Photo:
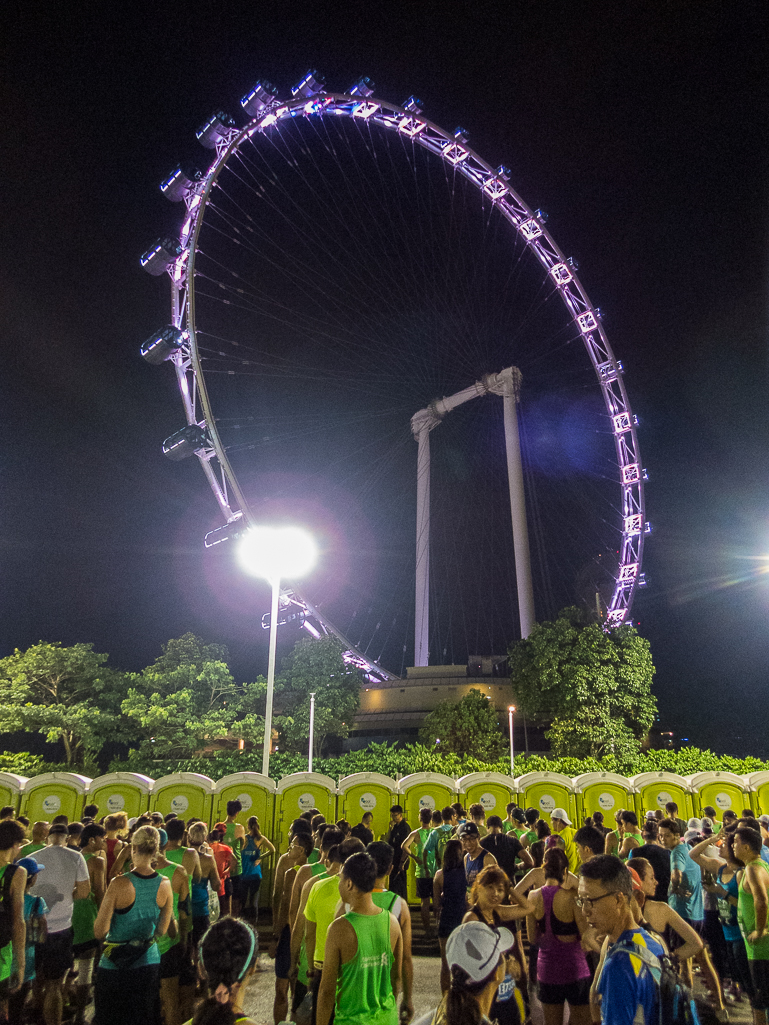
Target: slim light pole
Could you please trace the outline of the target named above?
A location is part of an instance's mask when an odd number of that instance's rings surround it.
[[[308,771],[313,772],[313,755],[314,733],[315,703],[315,692],[311,692],[310,697],[309,737]]]
[[[317,560],[317,550],[313,539],[302,530],[292,527],[253,527],[239,541],[238,557],[242,567],[252,575],[266,578],[271,586],[271,608],[265,724],[263,747],[262,774],[268,777],[271,746],[276,650],[280,587],[281,579],[298,577],[308,572]]]
[[[515,706],[508,706],[509,725],[510,745],[510,775],[514,780],[514,745],[513,722],[513,717],[515,710]]]

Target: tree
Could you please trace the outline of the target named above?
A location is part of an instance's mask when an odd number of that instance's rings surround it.
[[[632,626],[624,625],[607,632],[578,608],[563,609],[555,621],[537,624],[528,637],[510,648],[509,659],[513,689],[519,709],[531,722],[551,726],[546,736],[558,756],[596,757],[609,752],[625,762],[640,750],[640,742],[652,725],[656,712],[656,700],[650,692],[654,670],[648,641],[640,637]]]
[[[318,756],[327,737],[347,738],[355,714],[360,705],[360,678],[358,670],[343,660],[344,647],[336,638],[328,636],[315,640],[299,640],[291,653],[283,660],[281,676],[276,680],[276,705],[279,711],[275,718],[275,725],[279,732],[281,750],[303,753],[307,751],[309,732],[310,693],[315,691],[314,752]]]
[[[28,731],[42,733],[49,742],[62,741],[67,765],[78,768],[95,759],[107,739],[119,739],[120,725],[119,703],[125,685],[123,674],[105,666],[109,656],[93,652],[93,644],[80,643],[70,647],[62,647],[61,642],[45,643],[41,641],[24,652],[18,650],[0,661],[0,732]]]
[[[242,686],[237,685],[226,663],[227,649],[219,645],[208,645],[190,632],[163,645],[163,654],[141,673],[130,674],[128,692],[120,708],[131,726],[132,748],[139,756],[152,759],[169,758],[188,758],[216,740],[242,738],[250,744],[258,741],[263,734],[264,722],[263,708],[266,685],[262,680]]]
[[[479,758],[493,763],[501,757],[505,742],[494,707],[479,690],[473,689],[458,702],[444,701],[428,714],[420,731],[420,741],[427,746],[438,747],[441,752]]]

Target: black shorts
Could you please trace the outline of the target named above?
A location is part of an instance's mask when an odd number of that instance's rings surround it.
[[[750,999],[751,1007],[757,1010],[764,1010],[769,1009],[769,960],[752,960],[748,959],[748,964],[754,991]]]
[[[573,1006],[583,1006],[589,1004],[590,989],[591,981],[589,977],[565,984],[548,984],[538,981],[538,995],[541,1003],[558,1005],[567,1002]]]
[[[220,894],[220,900],[230,898],[233,894],[233,884],[232,879],[229,877],[224,880],[224,894],[222,897]]]
[[[275,962],[275,974],[276,978],[285,979],[289,978],[291,963],[291,940],[290,927],[286,924],[283,928],[277,947]]]
[[[196,949],[203,936],[210,926],[210,919],[208,915],[203,916],[193,916],[192,937],[193,945]]]
[[[160,979],[166,979],[179,977],[183,968],[183,963],[185,959],[183,943],[178,942],[163,953],[160,958]]]
[[[94,954],[99,948],[100,942],[94,939],[73,945],[72,949],[74,958],[79,959],[87,958],[90,955]]]
[[[159,966],[155,964],[134,969],[122,970],[97,968],[95,977],[93,1025],[134,1025],[138,1022],[147,1023],[160,1021]]]
[[[433,894],[433,879],[430,877],[416,878],[416,889],[417,895],[421,900],[431,898]]]
[[[230,876],[231,890],[231,894],[234,899],[241,902],[243,898],[243,883],[244,881],[242,875]]]
[[[48,933],[45,942],[37,946],[36,961],[36,973],[42,980],[51,981],[62,979],[68,970],[72,968],[74,963],[72,938],[73,934],[72,928],[54,933]]]

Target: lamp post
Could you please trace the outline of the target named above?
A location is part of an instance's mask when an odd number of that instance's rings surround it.
[[[308,771],[313,772],[313,755],[314,733],[315,703],[315,692],[310,692],[309,737]]]
[[[252,527],[239,541],[238,556],[241,566],[249,574],[267,579],[272,587],[269,644],[267,690],[262,767],[262,774],[268,777],[271,742],[275,668],[280,585],[281,579],[298,577],[308,572],[317,560],[317,551],[314,541],[306,532],[294,527]]]
[[[511,768],[510,773],[512,778],[514,779],[514,746],[513,723],[513,717],[515,710],[515,706],[508,706],[509,725],[510,745],[510,764]]]

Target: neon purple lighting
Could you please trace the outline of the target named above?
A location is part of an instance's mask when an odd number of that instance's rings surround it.
[[[626,516],[624,522],[624,533],[630,536],[640,534],[643,527],[643,519],[641,514],[631,514],[633,515]]]
[[[316,640],[320,639],[322,635],[309,621],[305,620],[302,625],[311,635]]]
[[[543,230],[536,218],[532,218],[521,223],[520,230],[526,240],[530,242],[538,238],[543,234]]]
[[[627,412],[623,412],[612,417],[615,435],[631,430],[631,423],[630,416]]]
[[[411,118],[404,117],[400,121],[398,127],[401,132],[413,138],[420,133],[426,128],[424,122]]]
[[[573,276],[568,266],[564,263],[559,263],[550,268],[550,273],[557,285],[562,286],[572,281]]]
[[[586,334],[596,329],[598,325],[596,317],[590,310],[577,317],[577,321],[582,332]]]
[[[640,470],[637,463],[631,463],[622,467],[622,480],[623,484],[629,484],[639,481],[640,477]]]
[[[620,569],[619,581],[629,581],[634,580],[637,575],[638,569],[638,563],[630,563],[622,566]]]

